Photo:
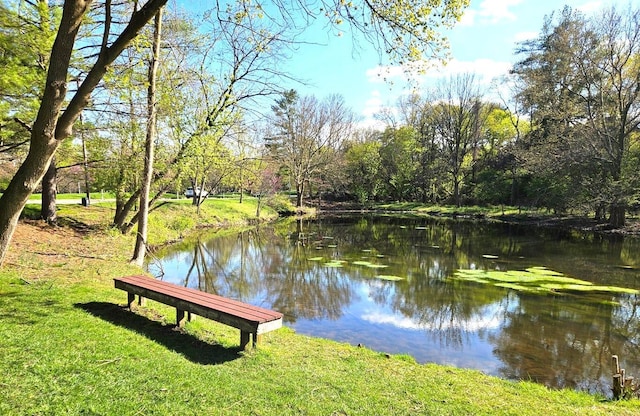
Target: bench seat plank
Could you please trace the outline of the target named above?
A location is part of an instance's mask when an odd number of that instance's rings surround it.
[[[241,346],[244,348],[248,342],[249,334],[253,335],[253,343],[257,344],[258,335],[281,327],[283,315],[275,311],[220,296],[158,280],[144,275],[135,275],[114,279],[115,288],[128,291],[130,307],[134,300],[133,296],[137,295],[141,298],[148,298],[177,308],[177,324],[181,325],[185,312],[193,313],[225,324],[241,330]]]

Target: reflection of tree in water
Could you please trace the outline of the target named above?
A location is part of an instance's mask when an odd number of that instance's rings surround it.
[[[275,235],[272,228],[261,228],[242,232],[236,235],[224,236],[204,241],[200,240],[193,245],[189,269],[183,281],[184,285],[198,288],[204,291],[236,299],[256,299],[285,314],[287,320],[293,322],[300,318],[311,319],[329,318],[336,319],[342,315],[342,309],[352,301],[353,295],[349,279],[339,273],[336,269],[312,267],[314,263],[307,259],[315,254],[315,248],[297,244],[292,245],[287,241]]]
[[[259,295],[263,285],[259,268],[261,252],[258,248],[262,245],[261,240],[261,233],[257,230],[250,230],[234,235],[218,237],[213,239],[199,240],[193,245],[190,260],[190,266],[182,284],[186,286],[196,287],[204,291],[236,299],[242,299],[253,298]]]
[[[512,379],[530,379],[552,387],[565,388],[576,388],[595,392],[600,390],[602,385],[610,384],[611,370],[610,365],[611,355],[628,351],[628,342],[611,320],[612,312],[621,308],[592,302],[585,303],[573,298],[530,295],[520,295],[520,308],[508,312],[505,326],[499,334],[489,338],[495,346],[494,354],[499,357],[505,366],[500,370],[501,376]]]
[[[502,310],[504,306],[496,306],[504,297],[504,291],[496,288],[483,288],[483,290],[473,290],[474,286],[458,282],[445,282],[441,274],[451,269],[442,264],[436,264],[424,270],[424,274],[404,284],[398,284],[389,303],[393,310],[411,319],[425,329],[427,334],[439,340],[442,345],[451,346],[460,346],[464,344],[466,337],[471,333],[482,330],[482,325],[491,320],[487,315],[491,314],[492,309]]]
[[[301,318],[310,319],[326,318],[334,320],[339,318],[342,314],[342,310],[353,301],[353,290],[349,278],[341,273],[338,268],[323,267],[317,262],[308,259],[317,256],[315,245],[306,243],[308,239],[300,232],[297,239],[287,241],[275,240],[269,246],[271,263],[265,264],[265,272],[269,282],[269,299],[274,308],[282,312],[291,323]]]

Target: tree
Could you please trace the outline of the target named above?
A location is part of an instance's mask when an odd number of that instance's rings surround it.
[[[467,158],[478,145],[481,120],[481,103],[479,90],[475,84],[475,78],[470,73],[451,78],[447,84],[441,84],[434,97],[434,103],[431,108],[436,137],[442,148],[447,170],[450,175],[453,187],[452,194],[452,199],[456,206],[461,206],[461,185],[465,175],[465,163],[469,162]]]
[[[0,78],[0,153],[12,152],[15,156],[18,149],[25,148],[28,143],[32,120],[36,115],[49,62],[49,53],[55,37],[55,30],[60,18],[60,7],[50,6],[47,1],[24,2],[20,8],[15,2],[3,0],[0,4],[0,65],[1,69]]]
[[[381,138],[380,159],[382,179],[387,189],[387,196],[396,201],[407,201],[413,199],[415,190],[412,185],[418,168],[419,151],[417,144],[415,130],[409,126],[404,126],[397,129],[387,128]]]
[[[170,183],[174,182],[178,192],[182,191],[182,182],[187,176],[194,186],[203,187],[203,180],[214,187],[229,174],[228,166],[221,170],[222,164],[227,164],[229,155],[224,142],[251,103],[278,90],[277,81],[288,75],[275,69],[289,43],[285,29],[271,26],[254,11],[247,12],[244,1],[234,7],[212,13],[206,13],[200,32],[187,17],[181,16],[168,19],[167,42],[170,46],[160,74],[163,81],[161,119],[162,126],[168,137],[163,161],[164,169],[156,169],[152,183],[157,186],[156,200]],[[132,186],[128,199],[124,198],[114,217],[114,225],[126,233],[132,225],[127,219],[139,196],[139,186]],[[194,202],[197,207],[201,201],[195,198]],[[223,177],[214,177],[223,172]]]
[[[254,165],[254,169],[251,173],[251,179],[249,182],[249,189],[253,195],[257,197],[256,218],[260,218],[262,202],[264,198],[273,195],[281,189],[281,182],[280,178],[277,174],[277,170],[275,166],[267,164],[264,159],[259,159]]]
[[[625,213],[630,197],[635,193],[637,184],[632,178],[637,178],[637,170],[625,172],[624,167],[630,155],[630,139],[640,125],[640,8],[632,9],[630,5],[628,11],[620,13],[614,8],[606,10],[593,21],[594,31],[599,42],[595,59],[578,61],[582,66],[580,73],[584,78],[586,91],[583,95],[586,102],[586,113],[588,121],[585,135],[603,150],[599,154],[603,160],[603,166],[611,180],[608,191],[609,210],[610,214],[609,223],[613,228],[625,225]]]
[[[113,41],[109,41],[111,35],[110,2],[106,4],[103,42],[93,67],[63,111],[63,105],[66,99],[68,71],[76,37],[92,1],[86,0],[68,0],[64,3],[60,24],[51,52],[46,82],[39,110],[32,129],[28,154],[0,199],[0,264],[3,262],[20,214],[29,197],[41,180],[62,140],[72,135],[73,125],[80,113],[88,105],[91,94],[107,71],[108,66],[166,2],[166,0],[149,0],[142,8],[133,12],[128,23]]]
[[[0,26],[4,28],[0,37],[0,44],[3,52],[0,62],[3,68],[3,73],[0,77],[0,94],[3,98],[0,110],[2,117],[0,124],[0,151],[14,153],[28,143],[28,134],[32,131],[31,124],[36,115],[38,99],[42,94],[42,90],[49,62],[48,52],[53,44],[55,33],[55,26],[59,20],[59,9],[55,6],[49,6],[47,1],[39,0],[35,2],[28,2],[21,6],[14,4],[0,4],[1,17]],[[41,218],[50,223],[56,223],[56,169],[55,161],[50,166],[42,182],[42,191]]]
[[[420,199],[424,202],[436,203],[440,201],[440,197],[445,187],[446,179],[446,162],[443,158],[441,143],[436,130],[437,123],[434,118],[433,104],[427,96],[413,94],[400,98],[397,105],[402,123],[414,129],[417,150],[415,156],[417,162],[416,171],[413,183],[416,199]]]
[[[613,8],[604,11],[590,21],[581,14],[565,7],[556,22],[553,16],[547,19],[540,37],[523,45],[521,51],[526,57],[514,67],[514,72],[521,80],[520,99],[531,114],[532,131],[527,138],[530,148],[528,163],[532,171],[548,173],[549,183],[558,184],[564,183],[564,204],[575,204],[585,200],[596,209],[597,217],[608,205],[610,226],[617,227],[624,225],[626,206],[630,197],[634,194],[633,179],[624,168],[629,156],[630,138],[640,124],[640,12],[630,8],[626,13],[619,13]]]
[[[347,144],[345,157],[346,161],[346,170],[349,180],[348,190],[355,196],[359,203],[365,203],[376,199],[382,191],[383,183],[381,174],[382,166],[382,162],[380,154],[381,143],[373,138],[360,142],[351,142]]]
[[[168,0],[149,0],[141,7],[133,11],[127,23],[120,24],[112,18],[112,7],[128,7],[129,3],[111,5],[111,0],[107,0],[103,8],[104,17],[97,26],[102,29],[102,41],[94,56],[93,64],[81,85],[63,110],[68,91],[67,86],[71,58],[78,32],[92,4],[92,0],[67,0],[63,2],[60,24],[51,50],[46,82],[39,108],[30,136],[30,146],[28,154],[0,199],[0,264],[3,262],[20,214],[29,196],[33,192],[48,168],[61,141],[72,135],[73,126],[80,113],[89,103],[91,95],[115,59]],[[469,0],[434,1],[427,4],[417,0],[400,0],[389,4],[385,2],[360,2],[300,0],[295,2],[299,9],[311,14],[318,10],[329,18],[332,24],[339,25],[346,21],[382,51],[388,53],[391,59],[397,62],[416,61],[426,56],[442,56],[445,40],[437,33],[440,26],[450,26],[457,22]],[[287,2],[277,2],[275,9],[279,10],[284,20],[295,25],[296,21]],[[260,13],[261,6],[242,3],[246,11],[252,8]]]
[[[517,143],[517,134],[516,123],[511,113],[494,104],[483,104],[483,110],[488,114],[484,120],[481,136],[482,141],[477,150],[477,171],[472,192],[476,203],[505,204],[516,205],[518,162],[514,149]]]
[[[272,106],[273,116],[274,134],[268,140],[270,146],[273,151],[273,157],[287,167],[289,175],[295,187],[297,196],[296,206],[301,208],[306,185],[327,165],[331,163],[332,157],[331,149],[337,149],[340,143],[350,136],[353,123],[353,113],[346,106],[342,97],[337,95],[330,96],[322,102],[311,96],[300,98],[295,90],[289,90]]]
[[[147,248],[147,234],[148,222],[150,189],[153,175],[156,132],[157,111],[156,94],[156,85],[158,68],[160,61],[160,51],[162,20],[162,8],[158,10],[155,17],[152,50],[152,55],[148,67],[148,76],[147,111],[147,126],[145,144],[144,170],[140,195],[140,210],[138,218],[138,227],[136,235],[136,240],[132,262],[142,266]]]

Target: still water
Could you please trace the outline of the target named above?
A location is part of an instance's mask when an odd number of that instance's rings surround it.
[[[611,354],[617,354],[628,375],[640,378],[640,296],[633,294],[584,294],[546,295],[526,293],[491,285],[451,279],[457,269],[496,270],[523,270],[530,267],[543,267],[596,284],[640,289],[640,239],[575,232],[478,223],[471,221],[444,221],[413,217],[351,215],[322,217],[316,220],[290,221],[223,236],[210,236],[188,244],[175,245],[163,251],[148,266],[149,271],[160,279],[277,310],[285,314],[285,324],[300,333],[362,345],[381,352],[409,354],[422,363],[430,362],[475,369],[503,378],[533,380],[550,387],[566,387],[609,395],[611,387]]]

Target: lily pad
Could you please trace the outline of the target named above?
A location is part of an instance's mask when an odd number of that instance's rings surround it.
[[[330,244],[326,246],[329,248],[337,248],[337,245],[335,244]]]
[[[319,261],[323,260],[323,257],[310,257],[312,258],[308,258],[307,260],[312,261]]]
[[[343,267],[344,263],[343,261],[331,261],[323,264],[324,267],[338,268]]]
[[[364,266],[370,268],[385,268],[389,266],[387,265],[372,263],[368,261],[354,261],[352,264],[360,266]]]
[[[376,278],[389,281],[396,281],[405,280],[405,278],[399,276],[391,275],[377,275]]]
[[[498,259],[499,257],[495,255],[487,254],[482,255],[483,258],[490,259]]]

